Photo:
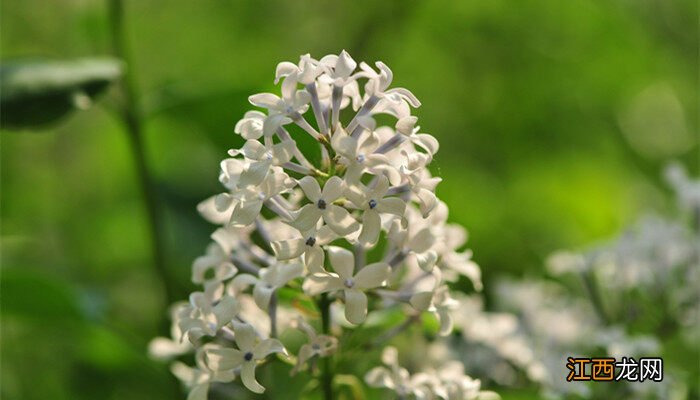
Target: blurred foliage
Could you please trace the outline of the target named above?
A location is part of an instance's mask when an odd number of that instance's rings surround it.
[[[347,50],[358,60],[383,60],[394,70],[396,85],[410,88],[424,103],[417,111],[423,128],[442,142],[433,170],[444,178],[437,194],[451,206],[452,218],[470,229],[470,245],[484,272],[486,289],[497,275],[541,275],[544,256],[559,248],[573,248],[612,235],[646,209],[667,209],[671,200],[659,184],[661,167],[670,158],[680,159],[697,175],[698,43],[697,1],[690,0],[550,0],[396,1],[289,2],[281,1],[174,0],[167,3],[128,1],[126,23],[134,64],[129,66],[143,94],[147,147],[167,225],[167,262],[184,299],[189,290],[189,265],[202,252],[212,229],[195,212],[197,202],[218,191],[218,163],[228,149],[241,143],[232,128],[248,107],[248,94],[271,90],[275,64],[309,52],[315,56]],[[160,333],[166,305],[150,261],[145,217],[127,139],[112,107],[114,92],[89,113],[76,114],[38,136],[2,131],[1,165],[2,259],[2,399],[170,399],[182,396],[166,366],[147,360],[146,343]],[[94,0],[2,2],[2,63],[34,57],[73,59],[111,54],[106,3]],[[34,114],[36,124],[52,118],[52,111],[44,107]],[[18,115],[2,101],[3,124]],[[526,398],[535,391],[507,392],[505,398]]]

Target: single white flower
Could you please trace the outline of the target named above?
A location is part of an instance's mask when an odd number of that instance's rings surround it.
[[[150,341],[148,347],[148,352],[151,357],[161,360],[169,360],[186,353],[190,352],[193,348],[191,343],[184,339],[184,334],[180,326],[180,318],[181,312],[188,304],[184,302],[173,304],[170,310],[170,314],[172,322],[171,327],[171,337],[157,337]]]
[[[393,391],[401,398],[406,398],[414,395],[416,399],[427,399],[431,398],[429,392],[420,382],[416,383],[407,370],[399,365],[398,360],[398,353],[397,349],[391,346],[386,346],[381,355],[382,363],[386,366],[376,367],[369,371],[365,376],[365,381],[370,387],[385,388]]]
[[[264,203],[269,199],[282,193],[286,192],[297,184],[285,173],[280,169],[274,168],[265,177],[260,184],[248,186],[237,191],[232,195],[225,193],[216,198],[217,208],[220,212],[234,207],[230,217],[229,225],[236,227],[251,225],[259,215]]]
[[[368,300],[365,291],[383,286],[390,273],[390,266],[384,262],[370,264],[360,269],[357,273],[353,273],[355,260],[351,251],[330,245],[327,249],[330,262],[335,272],[316,273],[309,276],[304,284],[304,290],[312,296],[327,292],[343,291],[346,306],[345,315],[348,321],[356,325],[363,323],[367,315],[367,304]]]
[[[303,331],[308,336],[308,342],[301,347],[297,356],[297,363],[290,373],[293,375],[297,373],[308,361],[314,357],[326,357],[332,354],[337,350],[338,344],[337,338],[327,335],[320,335],[307,323],[300,317],[295,322],[295,327]]]
[[[298,183],[311,203],[304,206],[296,212],[296,218],[289,224],[302,232],[309,231],[316,227],[318,221],[322,218],[325,223],[336,233],[341,236],[347,235],[357,230],[359,225],[345,208],[332,203],[341,197],[344,191],[344,183],[340,177],[333,176],[326,182],[322,192],[319,184],[315,178],[307,176],[298,181]]]
[[[325,71],[318,61],[311,58],[309,54],[305,54],[300,57],[300,61],[298,65],[290,62],[282,62],[277,65],[274,83],[277,84],[281,78],[283,78],[295,74],[299,83],[306,85],[313,83],[319,75]]]
[[[263,310],[267,310],[272,294],[277,290],[286,285],[289,281],[303,276],[303,265],[299,264],[287,264],[277,263],[267,268],[261,269],[253,291],[254,298],[257,305]]]
[[[240,174],[238,181],[238,187],[243,188],[250,185],[257,185],[266,177],[271,166],[278,166],[289,161],[292,157],[297,144],[292,140],[285,140],[275,144],[271,140],[267,140],[265,145],[256,140],[248,140],[240,150],[229,150],[229,155],[235,157],[241,154],[245,157],[246,163],[244,169]]]
[[[261,361],[271,354],[278,353],[287,354],[286,350],[282,344],[276,339],[268,339],[260,340],[252,326],[248,324],[240,323],[234,321],[234,339],[238,349],[226,348],[214,348],[206,350],[206,362],[210,369],[214,371],[228,371],[235,370],[240,368],[240,373],[241,379],[245,387],[255,393],[263,393],[266,389],[256,381],[255,375],[255,371],[258,361]]]
[[[323,272],[323,268],[325,257],[325,252],[321,246],[325,245],[338,238],[338,235],[334,232],[326,225],[318,229],[314,228],[302,234],[299,238],[277,241],[271,243],[275,255],[278,260],[290,260],[304,255],[304,262],[309,272]]]
[[[362,211],[362,229],[357,241],[366,247],[374,245],[378,240],[381,229],[381,219],[380,214],[389,214],[401,218],[404,214],[406,206],[404,201],[396,197],[385,197],[389,188],[389,180],[384,176],[379,176],[376,180],[374,187],[369,188],[359,183],[348,188],[346,192],[347,197],[356,208]]]
[[[459,302],[453,299],[450,295],[448,287],[443,285],[435,290],[435,293],[433,298],[432,305],[428,310],[433,313],[440,323],[440,327],[438,332],[440,336],[446,336],[453,330],[453,320],[451,314],[453,311],[459,307]]]
[[[198,350],[195,357],[196,367],[191,367],[181,362],[174,362],[171,367],[171,372],[190,389],[187,400],[207,400],[209,388],[211,383],[216,382],[224,383],[234,381],[236,374],[232,371],[211,371],[207,366],[205,360],[205,352],[211,345],[207,344]]]
[[[195,259],[192,266],[192,274],[191,279],[193,283],[207,285],[222,282],[232,277],[238,272],[236,267],[230,261],[229,253],[225,251],[219,243],[213,242],[207,247],[206,254]]]
[[[398,171],[392,164],[390,160],[386,155],[375,152],[379,144],[377,135],[371,132],[360,138],[356,138],[349,135],[342,129],[337,129],[332,138],[332,144],[334,149],[341,157],[340,162],[347,168],[343,179],[349,184],[353,184],[358,183],[365,172],[375,175],[386,175],[392,184],[397,185],[401,182],[401,176]]]
[[[280,120],[288,119],[295,120],[308,110],[308,105],[311,100],[309,93],[305,90],[297,90],[298,78],[296,74],[292,73],[284,78],[281,89],[282,93],[282,98],[272,93],[261,93],[253,95],[249,97],[249,102],[254,105],[269,110],[269,117],[280,118]]]
[[[412,92],[404,88],[398,88],[388,89],[393,79],[393,72],[383,62],[376,62],[375,65],[380,70],[379,74],[370,67],[370,66],[363,62],[359,66],[365,73],[370,78],[365,87],[366,95],[380,99],[374,109],[374,113],[387,113],[400,119],[410,115],[410,106],[414,108],[420,107],[421,103]]]
[[[209,287],[205,292],[195,292],[190,295],[190,302],[179,311],[179,327],[185,337],[193,342],[204,336],[214,336],[221,327],[229,323],[240,311],[240,305],[236,298],[225,293],[223,284]]]
[[[413,193],[418,202],[423,218],[427,218],[433,209],[439,204],[435,193],[435,188],[442,179],[438,177],[431,177],[426,167],[430,160],[428,154],[418,153],[409,154],[402,150],[405,159],[405,163],[399,167],[399,171],[405,181],[409,182],[409,187]]]
[[[396,132],[403,135],[412,143],[418,146],[424,150],[432,157],[439,149],[439,142],[431,134],[419,133],[420,127],[415,126],[418,117],[412,116],[408,116],[398,120],[396,124]]]
[[[236,123],[234,130],[235,133],[241,135],[244,139],[251,140],[249,139],[256,140],[263,136],[264,128],[264,124],[267,116],[263,113],[258,111],[247,111],[241,120]]]

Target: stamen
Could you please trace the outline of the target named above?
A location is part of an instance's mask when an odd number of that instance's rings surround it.
[[[317,207],[322,210],[325,210],[327,205],[325,201],[326,200],[320,199],[317,203]]]

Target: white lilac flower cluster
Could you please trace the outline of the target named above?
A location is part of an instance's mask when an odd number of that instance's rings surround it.
[[[421,104],[408,89],[390,87],[394,74],[383,62],[376,62],[376,69],[362,62],[359,67],[346,51],[317,60],[304,54],[298,64],[283,62],[277,66],[275,83],[281,82],[281,97],[268,92],[250,96],[249,102],[266,111],[248,111],[234,129],[246,141],[241,148],[228,151],[229,157],[222,161],[219,179],[227,191],[203,202],[198,209],[205,218],[219,225],[205,254],[194,261],[191,280],[203,288],[190,296],[189,302],[174,305],[172,339],[158,338],[151,343],[151,353],[166,358],[194,350],[196,366],[175,362],[173,372],[191,388],[190,399],[205,399],[211,382],[229,382],[239,376],[245,388],[259,394],[266,389],[255,380],[255,367],[272,359],[271,355],[296,361],[293,373],[314,364],[316,359],[330,356],[342,346],[337,338],[342,329],[359,327],[373,310],[401,309],[409,317],[431,312],[440,321],[440,334],[447,335],[453,326],[450,312],[456,305],[445,283],[466,275],[480,291],[480,271],[468,251],[462,251],[467,236],[464,228],[447,223],[448,209],[433,193],[441,178],[433,177],[427,169],[439,147],[435,137],[422,132],[410,110]],[[454,373],[448,386],[427,382],[411,394],[424,398],[471,399],[479,393],[478,382]],[[278,338],[285,329],[300,329],[309,339],[294,357]],[[342,307],[343,324],[334,323],[340,316],[330,314]],[[391,127],[379,124],[388,118],[395,121]]]

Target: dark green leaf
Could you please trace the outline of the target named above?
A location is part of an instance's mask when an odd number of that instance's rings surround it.
[[[90,106],[95,96],[105,89],[121,75],[123,69],[120,61],[112,59],[81,59],[69,61],[29,61],[4,63],[0,68],[0,103],[2,110],[1,127],[13,129],[28,128],[36,128],[56,120],[76,109],[84,109]]]

